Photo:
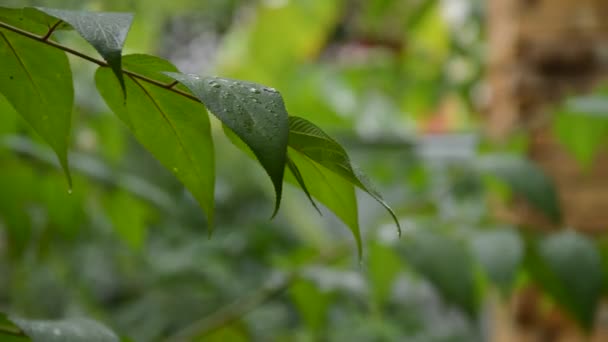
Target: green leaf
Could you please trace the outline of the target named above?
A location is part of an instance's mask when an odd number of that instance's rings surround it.
[[[504,294],[508,294],[515,279],[518,268],[523,260],[524,250],[523,242],[515,230],[510,229],[507,230],[483,231],[475,234],[472,243],[472,250],[491,281],[495,283]]]
[[[366,177],[359,171],[352,166],[350,159],[346,152],[342,146],[311,122],[299,117],[289,116],[289,147],[305,155],[312,160],[341,176],[348,181],[366,192],[382,205],[387,210],[394,220],[401,235],[401,229],[399,221],[395,214],[388,204],[384,201],[382,197],[370,184]]]
[[[416,271],[429,280],[447,302],[455,304],[471,317],[475,317],[478,310],[478,302],[473,265],[470,254],[463,243],[452,238],[424,231],[417,231],[406,240],[405,251],[406,261],[410,263]]]
[[[326,292],[321,291],[317,285],[310,281],[305,279],[299,279],[290,286],[289,294],[296,306],[301,317],[311,331],[318,332],[322,330],[327,323],[327,315],[331,300],[331,294]]]
[[[29,320],[14,317],[10,319],[34,342],[119,342],[118,336],[105,326],[97,322],[88,319],[80,318],[73,318],[55,321]]]
[[[2,66],[0,70],[0,91],[16,110],[53,149],[57,155],[71,187],[71,177],[69,172],[67,152],[70,133],[72,109],[74,96],[71,71],[67,56],[61,51],[6,30],[0,29],[0,62]]]
[[[130,76],[124,80],[129,95],[125,100],[115,79],[108,68],[100,67],[96,74],[97,88],[108,105],[133,132],[136,137],[145,147],[189,189],[207,215],[209,226],[213,226],[215,172],[213,144],[208,116],[203,105],[198,102],[163,88]],[[171,79],[160,73],[164,71],[176,71],[175,67],[168,62],[156,57],[144,55],[126,55],[123,60],[125,68],[163,82],[171,83]]]
[[[310,202],[320,215],[322,215],[321,211],[312,197],[307,187],[303,177],[298,167],[288,155],[287,160],[287,165],[289,170],[291,174],[295,179],[297,183],[306,195]]]
[[[403,265],[399,257],[393,249],[380,243],[376,242],[371,245],[368,259],[369,265],[368,271],[373,298],[379,304],[384,304],[390,297],[396,277],[403,268]]]
[[[328,208],[349,227],[356,241],[359,258],[360,260],[362,256],[362,243],[358,220],[358,214],[357,201],[354,186],[349,182],[343,178],[307,157],[307,156],[295,150],[289,149],[289,160],[297,167],[302,178],[302,182],[306,184],[307,191]],[[290,179],[289,176],[297,177],[291,174],[291,170],[286,179],[296,183],[298,182],[294,179]]]
[[[31,341],[23,332],[20,328],[16,325],[4,314],[0,312],[0,340],[7,342],[20,342]]]
[[[123,91],[126,91],[121,62],[122,56],[122,50],[133,19],[133,14],[129,13],[96,12],[90,12],[54,9],[41,7],[35,7],[40,11],[63,21],[69,24],[88,42],[96,49],[109,65],[116,76]]]
[[[543,171],[530,161],[520,157],[508,155],[490,155],[479,158],[478,165],[481,172],[491,175],[505,182],[515,194],[519,195],[526,199],[530,204],[543,213],[555,223],[561,222],[561,213],[556,191],[551,180],[547,177]]]
[[[184,85],[199,99],[207,106],[208,110],[216,116],[240,138],[251,150],[269,175],[275,188],[276,200],[273,216],[277,213],[280,205],[289,131],[288,117],[282,97],[274,88],[270,88],[254,83],[215,77],[202,77],[177,73],[165,73]]]
[[[532,275],[549,294],[553,297],[555,301],[569,311],[582,326],[588,330],[592,327],[602,291],[602,271],[601,256],[595,245],[591,240],[580,234],[573,231],[564,231],[550,236],[542,240],[539,244],[536,253],[531,253],[529,264]]]

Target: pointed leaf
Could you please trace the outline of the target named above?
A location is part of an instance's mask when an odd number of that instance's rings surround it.
[[[184,85],[199,99],[207,106],[208,110],[216,116],[240,138],[253,152],[272,180],[276,194],[275,215],[280,205],[284,172],[286,161],[287,147],[289,130],[288,117],[282,97],[275,89],[262,86],[254,83],[214,77],[200,77],[196,75],[188,75],[176,73],[165,73]]]
[[[122,72],[121,60],[122,58],[122,50],[133,19],[133,14],[129,13],[95,12],[90,12],[54,9],[41,7],[35,7],[40,11],[63,21],[69,24],[88,42],[96,49],[109,65],[119,81],[121,88],[125,90],[124,78]]]
[[[388,204],[384,201],[382,197],[370,184],[366,177],[358,170],[353,167],[347,154],[343,147],[314,124],[305,119],[299,117],[289,116],[289,123],[290,128],[289,135],[289,146],[307,156],[307,157],[339,175],[345,179],[366,192],[382,205],[387,210],[394,220],[398,229],[400,235],[401,229],[399,221],[395,214]]]
[[[457,305],[471,317],[475,317],[478,310],[478,301],[475,282],[473,264],[469,252],[462,243],[452,238],[424,231],[416,231],[412,236],[408,237],[405,249],[406,261],[431,282],[446,301]]]
[[[508,294],[514,282],[518,268],[522,262],[523,256],[523,243],[516,231],[512,230],[505,230],[485,231],[475,234],[472,243],[473,252],[476,256],[482,267],[487,274],[491,281],[495,283],[504,294]]]
[[[302,175],[298,167],[297,166],[288,155],[287,160],[287,165],[290,172],[293,176],[298,184],[305,194],[314,208],[315,208],[320,215],[322,215],[322,213],[315,202],[306,185]]]
[[[120,342],[118,336],[105,326],[97,322],[88,319],[80,318],[73,318],[54,321],[32,320],[27,320],[11,316],[11,320],[34,342],[89,342],[93,341],[98,342]]]
[[[69,171],[67,154],[74,94],[71,71],[67,56],[61,51],[6,30],[0,29],[0,62],[2,66],[0,70],[0,91],[16,110],[53,149],[57,155],[71,187],[71,179]]]
[[[533,254],[530,261],[531,273],[536,279],[555,300],[573,315],[583,328],[588,329],[592,327],[602,291],[602,268],[600,252],[592,241],[579,233],[572,231],[564,231],[550,236],[541,241],[538,247],[537,254]]]
[[[478,166],[481,171],[498,178],[507,183],[513,192],[523,197],[533,206],[545,214],[548,218],[557,224],[561,219],[561,214],[556,191],[551,181],[540,168],[530,161],[521,157],[506,155],[493,155],[480,158]]]
[[[322,203],[328,208],[349,227],[356,241],[359,258],[362,258],[362,244],[358,221],[358,214],[357,201],[354,186],[348,181],[321,165],[315,162],[300,152],[290,149],[289,154],[289,158],[297,167],[310,194]]]
[[[101,67],[96,74],[96,81],[98,89],[105,101],[121,120],[127,124],[141,143],[189,189],[207,215],[210,227],[212,227],[214,206],[214,189],[215,177],[213,144],[208,116],[202,104],[160,87],[130,76],[125,79],[125,84],[129,94],[125,101],[115,78],[108,68]],[[156,57],[144,55],[126,55],[124,59],[125,68],[151,78],[164,82],[171,83],[171,79],[160,73],[164,71],[176,71],[175,67],[168,62]]]

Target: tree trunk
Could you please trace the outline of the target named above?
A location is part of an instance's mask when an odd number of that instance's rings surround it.
[[[568,95],[588,92],[600,81],[605,79],[608,62],[608,0],[488,0],[489,56],[487,79],[492,99],[488,108],[486,129],[490,136],[501,139],[516,131],[524,131],[530,137],[529,156],[540,165],[556,184],[564,219],[562,224],[588,233],[606,232],[608,225],[608,190],[608,153],[600,154],[590,172],[584,172],[557,141],[551,131],[551,107]],[[497,308],[494,341],[584,341],[588,340],[562,312],[541,309],[537,291],[531,288],[517,294],[508,308]],[[519,202],[513,209],[518,222],[535,227],[555,228],[538,214]],[[598,322],[591,341],[608,341],[607,328]]]

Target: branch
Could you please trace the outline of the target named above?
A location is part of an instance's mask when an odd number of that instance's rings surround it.
[[[103,60],[98,59],[75,50],[71,48],[48,39],[52,34],[61,21],[57,23],[49,30],[45,36],[41,36],[22,29],[0,21],[0,27],[20,35],[53,47],[93,63],[101,67],[109,67],[109,64]],[[175,88],[177,82],[175,81],[169,83],[165,83],[125,69],[121,69],[123,73],[140,80],[168,90],[179,95],[200,103],[202,102],[191,94]]]
[[[269,280],[258,290],[251,295],[237,300],[236,301],[221,308],[215,312],[194,322],[167,338],[166,341],[173,342],[189,341],[206,336],[236,321],[262,304],[274,298],[290,287],[297,279],[301,277],[305,267],[303,267],[286,273],[282,272],[271,275]],[[327,253],[323,253],[310,263],[331,263],[338,260],[348,253],[349,249],[343,246],[341,246]]]

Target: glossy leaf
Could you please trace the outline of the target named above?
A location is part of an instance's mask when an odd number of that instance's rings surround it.
[[[68,150],[74,94],[72,80],[72,75],[67,56],[61,51],[9,31],[0,29],[0,60],[2,64],[0,71],[0,91],[16,110],[53,149],[57,155],[71,187],[71,178],[68,166]]]
[[[66,10],[55,9],[40,7],[35,8],[40,11],[63,21],[69,24],[88,42],[96,49],[109,65],[116,76],[123,91],[126,89],[124,79],[122,72],[122,50],[133,19],[133,15],[129,13],[95,12],[90,12]]]
[[[475,317],[478,310],[478,304],[472,259],[464,244],[451,238],[432,233],[419,231],[408,237],[405,249],[406,262],[412,265],[416,271],[425,277],[433,284],[444,299],[448,302],[458,306],[471,317]]]
[[[600,252],[592,241],[580,234],[573,231],[565,231],[549,236],[539,243],[537,251],[533,253],[530,262],[530,270],[532,274],[555,300],[572,314],[585,329],[590,329],[593,325],[595,314],[602,293],[602,268]]]
[[[276,202],[273,217],[279,209],[281,199],[283,178],[285,169],[289,128],[288,117],[282,97],[275,89],[262,86],[254,83],[214,77],[202,77],[177,73],[166,73],[184,85],[199,99],[207,106],[208,110],[216,116],[240,138],[251,150],[269,175],[275,188]]]
[[[523,243],[519,235],[513,230],[497,230],[493,231],[485,231],[475,234],[472,243],[473,252],[490,280],[495,283],[504,294],[507,294],[514,282],[518,268],[523,260],[524,248]]]
[[[359,171],[352,166],[350,159],[343,147],[315,125],[307,120],[299,117],[289,116],[289,146],[295,150],[305,155],[312,160],[341,176],[348,181],[366,192],[382,205],[389,212],[398,228],[400,235],[401,229],[399,221],[395,214],[379,193],[372,187],[366,177]]]
[[[202,104],[160,87],[130,76],[126,78],[125,83],[129,95],[125,101],[115,79],[108,68],[99,68],[96,75],[96,81],[98,89],[107,104],[121,120],[127,124],[141,143],[189,189],[207,215],[210,227],[212,227],[214,207],[214,188],[215,176],[213,144],[210,129],[209,119]],[[124,59],[125,68],[160,81],[170,83],[171,79],[160,73],[164,71],[176,71],[175,67],[168,62],[156,57],[144,55],[126,55]]]
[[[358,214],[357,201],[354,186],[348,181],[321,165],[315,162],[303,154],[290,148],[289,154],[289,158],[297,167],[309,193],[323,204],[329,209],[349,227],[356,241],[359,258],[362,258],[362,243],[358,220]]]
[[[33,342],[119,342],[118,336],[105,326],[97,322],[88,319],[80,318],[75,318],[53,321],[29,320],[18,318],[10,318]]]
[[[491,175],[505,182],[511,189],[516,194],[521,196],[555,223],[561,221],[561,214],[557,194],[554,185],[541,169],[530,161],[520,157],[510,156],[492,155],[494,156],[485,156],[479,159],[478,164],[479,169],[484,173]]]

